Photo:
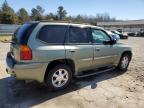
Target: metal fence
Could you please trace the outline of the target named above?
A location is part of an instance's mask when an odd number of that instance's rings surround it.
[[[12,35],[17,28],[21,26],[20,25],[10,24],[0,24],[0,35]]]

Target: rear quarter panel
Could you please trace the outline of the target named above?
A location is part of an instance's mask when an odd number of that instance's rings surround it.
[[[47,44],[47,43],[42,41],[38,39],[37,40],[37,35],[39,31],[45,24],[41,24],[41,22],[35,29],[31,35],[29,40],[28,43],[29,46],[32,50],[33,58],[32,62],[48,62],[52,60],[57,59],[65,58],[65,50],[64,45],[57,45]]]
[[[48,64],[44,66],[46,67],[43,67],[45,71],[41,72],[41,75],[38,77],[44,77],[46,69],[49,63],[54,60],[61,59],[65,58],[65,50],[64,45],[52,45],[51,43],[51,45],[41,41],[42,40],[37,39],[37,35],[39,31],[39,30],[45,25],[40,23],[34,30],[31,35],[28,42],[29,47],[32,49],[32,56],[33,58],[31,62],[38,63],[43,63]]]

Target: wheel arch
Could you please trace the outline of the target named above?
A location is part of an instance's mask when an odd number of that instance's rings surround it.
[[[132,58],[132,52],[128,50],[127,50],[123,52],[121,56],[121,58],[124,54],[128,54],[130,57],[130,61]]]
[[[44,77],[44,83],[46,80],[46,78],[49,71],[56,66],[60,64],[64,64],[69,66],[72,72],[72,75],[74,75],[75,71],[75,64],[73,60],[69,59],[56,59],[58,60],[51,61],[47,66]]]

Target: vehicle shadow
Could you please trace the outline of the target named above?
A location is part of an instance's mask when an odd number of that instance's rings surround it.
[[[21,105],[19,104],[28,102],[26,107],[31,107],[39,104],[49,100],[52,99],[57,98],[55,97],[61,96],[68,93],[79,90],[85,87],[90,86],[91,89],[96,89],[97,85],[97,83],[102,81],[116,77],[121,75],[125,72],[121,72],[117,70],[114,70],[106,73],[102,73],[98,75],[96,75],[89,77],[78,79],[73,79],[70,85],[65,89],[60,91],[54,92],[48,92],[46,87],[36,82],[26,83],[20,83],[17,85],[12,84],[12,83],[14,79],[10,78],[0,79],[0,80],[0,84],[2,84],[1,82],[6,82],[3,84],[5,84],[9,85],[2,91],[0,89],[0,93],[5,95],[6,97],[7,95],[5,102],[2,103],[2,105],[0,101],[0,107],[9,107],[17,105]]]

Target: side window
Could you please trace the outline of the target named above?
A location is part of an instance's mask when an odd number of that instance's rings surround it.
[[[86,28],[72,27],[70,27],[69,32],[69,43],[89,43],[89,40]]]
[[[96,29],[92,29],[92,30],[93,43],[103,44],[104,41],[110,41],[110,38],[104,31]]]
[[[41,40],[50,44],[60,44],[64,43],[66,33],[67,27],[68,26],[56,25],[49,25],[42,27],[42,28],[39,33],[38,38]]]

